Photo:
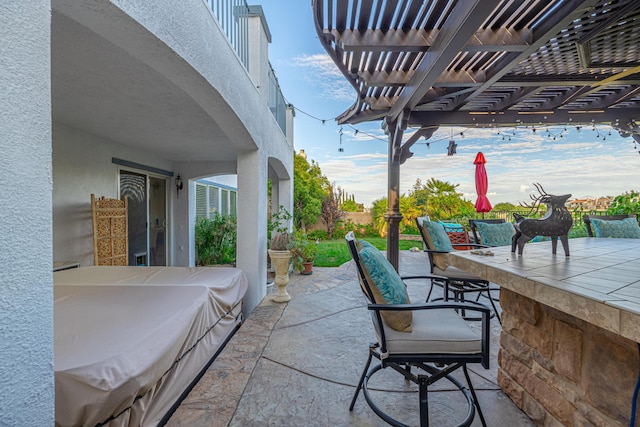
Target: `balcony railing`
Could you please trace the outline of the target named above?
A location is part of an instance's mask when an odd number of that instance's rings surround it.
[[[245,0],[204,0],[208,5],[225,33],[232,46],[245,68],[249,70],[248,53],[248,24],[249,8]]]
[[[278,82],[277,78],[271,64],[269,64],[269,94],[268,101],[269,107],[273,115],[281,129],[286,136],[286,103]]]
[[[246,70],[249,71],[249,42],[248,27],[249,7],[245,0],[203,0],[210,8],[219,24],[225,33],[229,41]],[[269,64],[268,87],[268,106],[282,131],[286,136],[286,104],[277,79],[271,64]]]

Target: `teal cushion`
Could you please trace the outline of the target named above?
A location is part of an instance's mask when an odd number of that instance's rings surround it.
[[[379,250],[365,241],[361,241],[362,243],[359,254],[365,277],[370,286],[374,301],[379,304],[406,304],[410,303],[407,293],[406,287],[393,267]],[[412,311],[406,311],[387,310],[379,312],[389,327],[400,332],[412,332]]]
[[[595,232],[595,237],[602,238],[640,238],[640,227],[636,218],[629,217],[622,220],[604,220],[593,218],[590,219]]]
[[[441,224],[442,224],[445,229],[445,231],[452,232],[462,232],[464,231],[464,227],[460,224],[456,223],[449,223],[441,221],[437,221]]]
[[[435,222],[433,222],[423,218],[422,220],[422,224],[431,239],[433,246],[433,250],[445,252],[449,252],[454,251],[450,240],[442,224]]]
[[[373,282],[372,285],[376,286],[387,304],[404,304],[407,300],[407,292],[406,287],[397,273],[394,268],[379,250],[371,245],[366,245],[363,240],[363,246],[359,255],[367,271]]]
[[[512,237],[515,233],[515,230],[512,224],[507,222],[503,223],[491,224],[492,223],[475,222],[476,226],[479,233],[482,244],[488,246],[504,246],[511,245],[512,241]]]

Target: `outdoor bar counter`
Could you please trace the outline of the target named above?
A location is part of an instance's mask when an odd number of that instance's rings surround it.
[[[570,257],[566,257],[560,243],[556,255],[552,255],[551,242],[528,243],[522,255],[513,254],[510,247],[496,247],[488,249],[495,255],[491,256],[473,254],[469,251],[457,251],[449,255],[450,264],[501,285],[500,301],[502,311],[498,380],[503,391],[535,422],[542,425],[591,426],[629,426],[634,390],[639,372],[640,314],[640,239],[579,238],[569,240]]]

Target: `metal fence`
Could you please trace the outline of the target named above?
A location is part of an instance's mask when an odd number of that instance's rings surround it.
[[[530,210],[524,210],[522,211],[494,211],[484,214],[484,219],[504,219],[508,222],[513,222],[514,220],[513,214],[516,213],[526,217],[533,217]],[[574,226],[583,224],[583,215],[596,216],[607,215],[606,211],[592,211],[578,210],[572,211],[570,210],[573,220]],[[535,217],[542,217],[545,212],[542,208]],[[475,218],[471,219],[480,219],[482,218],[481,214],[477,214]]]

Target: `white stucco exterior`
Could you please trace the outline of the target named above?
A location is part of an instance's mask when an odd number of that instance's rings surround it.
[[[11,0],[0,4],[0,99],[0,207],[2,214],[0,230],[0,340],[4,343],[0,347],[0,411],[3,425],[12,426],[43,425],[50,426],[54,424],[53,325],[53,306],[51,261],[52,253],[51,189],[52,185],[51,156],[51,103],[49,50],[50,42],[50,17],[48,1],[35,1],[28,4],[15,0]]]
[[[66,0],[23,2],[11,0],[0,5],[0,36],[1,42],[0,83],[2,90],[0,124],[0,197],[4,221],[0,227],[2,281],[0,285],[0,328],[4,345],[0,347],[0,411],[3,425],[54,425],[52,261],[75,261],[83,265],[93,265],[90,195],[119,197],[119,175],[123,161],[161,171],[167,179],[167,240],[170,266],[194,265],[194,180],[215,175],[237,174],[238,242],[237,264],[250,279],[244,309],[248,315],[266,294],[267,178],[274,180],[276,203],[291,207],[293,188],[293,113],[289,111],[287,132],[282,132],[267,105],[268,43],[271,37],[258,8],[253,8],[250,20],[250,72],[243,67],[205,1],[88,0],[81,2]],[[177,197],[174,177],[179,174],[185,186]]]

